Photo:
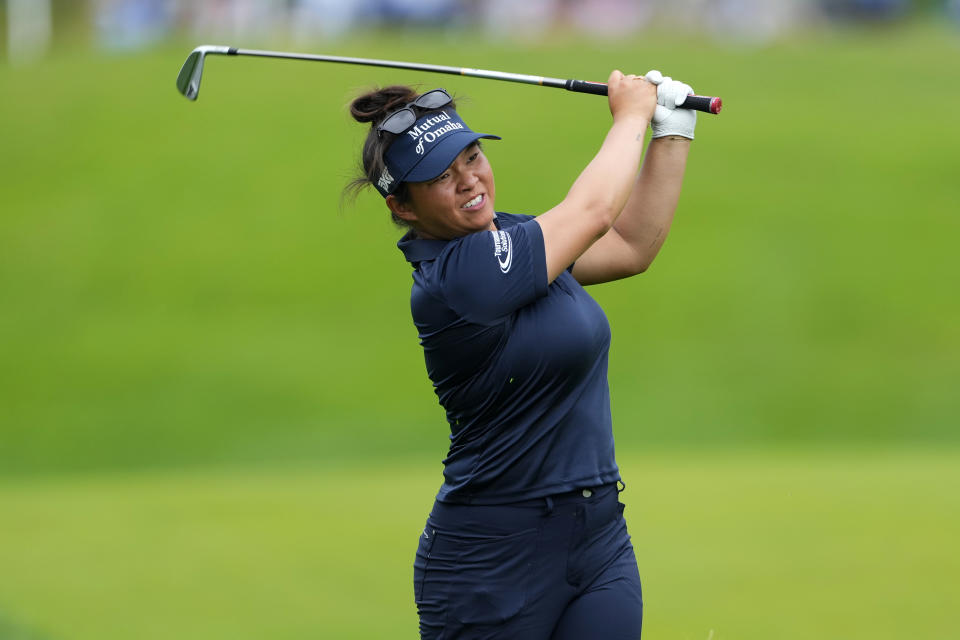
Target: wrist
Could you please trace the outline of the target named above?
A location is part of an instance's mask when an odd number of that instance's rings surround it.
[[[672,133],[668,133],[660,136],[652,138],[652,142],[655,142],[659,144],[670,143],[690,144],[694,138],[684,136],[684,135]]]
[[[614,115],[613,120],[613,126],[627,126],[632,125],[641,126],[644,130],[650,125],[651,119],[640,113],[632,112],[627,112]]]

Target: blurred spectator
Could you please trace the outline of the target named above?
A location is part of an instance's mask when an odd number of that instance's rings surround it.
[[[568,2],[567,9],[570,21],[579,31],[600,37],[623,37],[635,33],[648,23],[653,12],[653,2],[649,0],[573,0]]]
[[[945,5],[945,9],[948,17],[952,18],[956,23],[960,24],[960,0],[947,0]]]
[[[479,7],[480,17],[486,29],[487,34],[495,38],[506,37],[525,39],[537,39],[554,26],[554,20],[557,15],[559,7],[557,0],[528,0],[524,2],[513,0],[485,0]]]
[[[295,40],[303,42],[312,40],[317,36],[329,39],[344,35],[357,26],[360,21],[374,11],[375,0],[297,0],[290,9],[289,23],[291,35]]]
[[[96,31],[100,44],[112,49],[135,49],[157,42],[166,36],[173,25],[173,6],[168,0],[95,0],[95,21]]]
[[[910,0],[820,0],[820,5],[825,14],[830,18],[848,20],[882,21],[895,19],[904,16],[912,6]]]
[[[705,31],[719,39],[735,40],[752,44],[761,44],[772,40],[797,27],[809,23],[816,6],[809,0],[673,0],[668,3],[658,3],[658,24],[665,24],[672,28],[688,32]]]
[[[463,12],[462,3],[458,0],[378,0],[377,12],[384,24],[396,26],[403,25],[440,26],[446,26],[460,18]]]
[[[702,14],[709,29],[715,37],[739,40],[754,43],[768,42],[780,36],[801,21],[803,8],[809,3],[794,0],[707,0]]]
[[[271,34],[284,24],[288,8],[286,0],[205,0],[197,3],[192,12],[192,30],[195,36],[205,41],[222,38],[240,38],[265,37]]]
[[[30,63],[39,59],[45,54],[50,44],[52,33],[52,17],[50,0],[7,0],[7,42],[8,58],[11,64],[17,65]]]

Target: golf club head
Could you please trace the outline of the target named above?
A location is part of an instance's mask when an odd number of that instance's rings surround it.
[[[206,54],[228,54],[230,47],[214,45],[203,45],[196,48],[190,53],[182,67],[177,79],[177,87],[181,94],[193,101],[197,100]]]

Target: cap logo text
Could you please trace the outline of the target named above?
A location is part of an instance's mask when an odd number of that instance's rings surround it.
[[[426,119],[406,132],[412,138],[418,141],[415,150],[418,155],[423,155],[424,151],[424,143],[429,144],[434,142],[438,138],[451,131],[464,129],[463,123],[459,122],[450,122],[450,115],[444,111],[434,116]],[[436,128],[437,125],[443,125]]]

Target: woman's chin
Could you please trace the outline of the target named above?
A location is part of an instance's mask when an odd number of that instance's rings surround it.
[[[495,212],[492,206],[486,206],[474,212],[466,212],[466,219],[470,221],[471,226],[475,227],[480,230],[495,229],[494,219],[495,217]]]

